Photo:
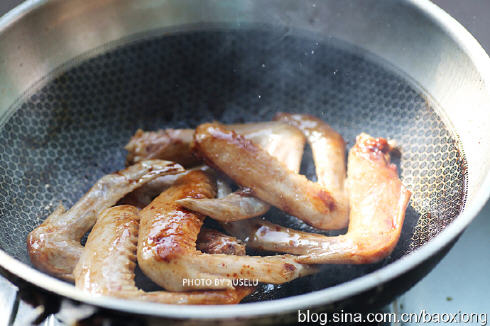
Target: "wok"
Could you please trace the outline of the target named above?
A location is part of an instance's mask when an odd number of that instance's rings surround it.
[[[490,193],[490,113],[490,60],[476,40],[448,15],[428,1],[343,1],[249,0],[231,1],[152,0],[136,1],[122,0],[33,0],[14,10],[0,20],[0,266],[25,281],[63,297],[123,313],[179,320],[272,321],[275,314],[294,321],[298,308],[325,311],[371,309],[383,305],[412,286],[435,266],[485,203]],[[268,120],[278,111],[311,113],[324,119],[343,135],[349,148],[359,132],[396,139],[401,152],[395,158],[403,182],[413,193],[399,244],[390,257],[377,264],[357,266],[331,265],[322,267],[321,273],[280,286],[264,286],[242,304],[234,306],[178,307],[91,296],[30,266],[24,238],[62,201],[67,207],[74,203],[101,176],[123,167],[125,153],[122,147],[137,128],[147,129],[193,127],[205,121],[239,122]],[[306,231],[311,228],[273,209],[268,218]],[[301,171],[314,180],[314,169],[307,151]],[[145,280],[139,280],[141,287],[152,288]]]

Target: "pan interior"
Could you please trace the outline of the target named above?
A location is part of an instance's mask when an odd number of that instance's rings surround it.
[[[413,193],[399,244],[390,257],[377,264],[359,266],[333,265],[324,267],[322,273],[280,286],[264,286],[247,300],[252,301],[273,299],[317,290],[347,281],[375,270],[414,250],[434,237],[460,213],[464,204],[466,169],[465,160],[456,135],[443,121],[436,104],[412,82],[386,63],[351,46],[334,39],[311,39],[281,32],[248,29],[244,30],[213,30],[154,37],[132,42],[109,50],[99,50],[53,74],[18,101],[11,109],[12,114],[4,121],[0,131],[0,248],[20,261],[30,264],[25,241],[27,234],[45,219],[60,201],[68,208],[79,199],[97,179],[124,166],[125,152],[123,147],[137,129],[154,130],[161,128],[195,127],[200,123],[214,120],[229,123],[270,120],[277,111],[310,113],[323,119],[342,134],[349,147],[353,145],[356,135],[363,132],[396,140],[401,152],[392,158],[398,166],[404,183]],[[272,221],[304,230],[313,230],[296,219],[273,209],[267,215]],[[307,149],[301,171],[311,179],[315,179],[311,153]],[[139,274],[138,283],[147,290],[154,287]]]

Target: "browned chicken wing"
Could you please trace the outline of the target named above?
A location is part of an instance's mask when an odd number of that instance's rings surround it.
[[[206,166],[199,166],[177,174],[162,176],[151,181],[127,195],[119,201],[119,204],[126,204],[141,208],[146,207],[157,196],[170,187],[182,176],[194,170],[201,170],[211,174],[214,174],[212,169]],[[203,252],[213,254],[222,253],[224,254],[245,255],[245,245],[235,238],[214,230],[206,228],[202,228],[197,239],[197,249]],[[227,182],[220,177],[217,181],[217,197],[223,197],[230,194],[231,190]]]
[[[244,243],[234,237],[226,235],[218,231],[202,227],[197,239],[197,250],[210,254],[221,254],[242,256],[246,254],[246,249]]]
[[[337,219],[346,225],[348,217],[348,199],[344,189],[345,175],[345,144],[343,138],[327,124],[318,118],[308,115],[282,113],[277,115],[275,119],[289,124],[301,131],[308,141],[312,149],[318,178],[318,183],[328,189],[335,199],[337,204],[337,213],[327,217]],[[237,221],[265,214],[268,208],[264,202],[251,196],[250,193],[239,191],[220,199],[203,199],[199,200],[188,198],[180,200],[179,203],[185,207],[224,222]],[[283,128],[279,138],[272,142],[267,140],[271,137],[264,129],[261,134],[255,136],[253,141],[281,162],[285,162],[288,169],[298,174],[304,147],[304,139],[290,129]]]
[[[186,210],[174,201],[185,197],[200,198],[211,198],[215,196],[214,183],[207,174],[201,171],[193,171],[181,177],[172,187],[161,194],[149,205],[140,212],[141,222],[138,244],[138,263],[145,274],[156,283],[168,290],[175,291],[198,289],[228,289],[233,288],[233,279],[244,279],[275,284],[286,282],[315,271],[311,266],[296,263],[293,256],[286,255],[265,257],[235,256],[219,254],[209,255],[196,250],[196,240],[205,216]],[[206,282],[192,282],[200,279],[210,280]]]
[[[346,222],[342,206],[327,189],[316,183],[309,181],[303,176],[290,171],[286,166],[255,143],[217,123],[200,125],[196,130],[194,141],[194,150],[207,164],[223,172],[240,185],[251,190],[252,195],[281,209],[290,214],[295,216],[316,227],[323,229],[336,229],[344,227]]]
[[[255,219],[236,222],[226,225],[227,231],[240,238],[247,239],[246,244],[251,247],[300,255],[297,260],[305,263],[315,264],[336,263],[351,263],[358,264],[375,262],[389,255],[398,241],[404,220],[405,212],[411,193],[404,187],[397,175],[396,168],[390,161],[389,151],[390,147],[384,138],[373,138],[365,134],[360,134],[357,138],[356,145],[351,149],[349,154],[347,183],[351,206],[348,232],[344,235],[331,237],[303,232],[273,224],[263,220]]]
[[[194,129],[167,129],[155,131],[144,131],[140,129],[132,136],[129,142],[124,148],[128,151],[127,160],[127,164],[133,164],[142,160],[155,159],[170,160],[188,167],[192,167],[201,163],[194,156],[191,149],[191,145],[194,133]],[[245,135],[249,138],[259,142],[264,141],[269,143],[279,145],[281,141],[280,136],[282,129],[288,129],[293,132],[286,124],[278,122],[259,122],[257,123],[238,124],[228,125],[232,130]]]
[[[219,221],[226,222],[236,221],[246,219],[265,214],[270,209],[269,205],[261,200],[251,196],[251,194],[246,191],[238,190],[240,191],[233,192],[222,198],[199,199],[189,198],[184,198],[177,201],[179,204],[188,209],[210,217]]]
[[[158,160],[151,160],[141,162],[118,172],[103,177],[67,212],[61,204],[40,226],[28,234],[27,243],[29,255],[34,266],[55,276],[68,280],[73,280],[72,272],[81,254],[83,248],[80,243],[81,238],[95,224],[97,216],[105,209],[113,205],[126,194],[161,175],[180,173],[184,170],[181,166],[173,162]]]
[[[191,167],[199,163],[188,148],[193,138],[194,130],[190,129],[166,129],[153,132],[144,132],[139,129],[124,148],[128,151],[127,162],[128,165],[136,163],[143,160],[154,159],[170,160],[180,164],[186,167]]]
[[[205,165],[202,165],[187,169],[183,172],[171,175],[166,175],[158,177],[136,189],[121,199],[117,204],[126,204],[134,206],[139,208],[143,208],[147,206],[154,198],[164,191],[170,187],[182,176],[194,170],[200,170],[205,171],[209,173],[214,174],[214,170],[209,167]]]
[[[289,168],[293,171],[299,171],[305,141],[305,137],[297,129],[282,122],[262,122],[258,123],[238,124],[230,125],[229,127],[268,151],[271,155],[275,156]],[[179,201],[182,206],[221,221],[225,222],[249,218],[265,214],[271,208],[268,204],[252,196],[245,191],[239,191],[215,198],[207,199],[201,199],[185,198]],[[140,202],[149,203],[148,199],[152,196],[160,184],[166,184],[170,177],[165,177],[156,180],[130,194],[125,202],[141,207]],[[174,137],[174,143],[179,146],[178,151],[186,150],[180,145],[187,144],[189,153],[185,156],[191,155],[190,141],[188,137],[189,130],[183,130],[179,133],[175,130],[157,131],[161,136],[169,133],[173,135],[182,135],[178,142]],[[139,130],[127,147],[128,151],[144,147],[143,140],[152,138],[153,132],[144,133]],[[180,157],[173,157],[169,154],[176,153],[178,149],[172,149],[162,157],[171,158],[178,162]],[[162,144],[153,148],[168,147],[172,144],[161,138]],[[156,151],[151,154],[160,157],[160,152]],[[129,155],[137,155],[131,151]]]
[[[73,273],[76,287],[96,295],[112,296],[127,299],[149,301],[170,304],[231,304],[238,303],[254,289],[243,287],[232,290],[218,290],[186,292],[168,292],[164,291],[144,292],[136,287],[134,279],[139,223],[138,209],[128,205],[111,207],[102,212],[89,235],[85,248]]]
[[[337,206],[336,213],[330,215],[329,218],[336,219],[339,225],[347,226],[349,210],[348,199],[344,186],[346,176],[345,147],[345,143],[341,135],[334,130],[325,122],[311,115],[280,113],[275,116],[276,120],[288,123],[302,131],[311,147],[316,170],[317,182],[331,193]]]

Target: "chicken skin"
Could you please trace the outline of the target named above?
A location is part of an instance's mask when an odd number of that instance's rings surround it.
[[[274,122],[265,122],[229,125],[229,127],[268,151],[271,155],[275,156],[289,168],[293,171],[299,171],[300,164],[305,142],[305,138],[300,131],[284,122],[272,121]],[[216,198],[204,199],[185,198],[179,201],[182,206],[217,220],[228,222],[263,215],[269,210],[270,206],[263,201],[250,195],[246,189],[230,193],[226,196],[220,196]],[[140,149],[147,148],[146,157],[158,157],[181,162],[182,155],[187,157],[192,155],[191,146],[191,141],[189,137],[190,129],[175,130],[169,129],[156,132],[146,132],[138,131],[126,147],[129,152],[128,157],[143,157]],[[130,194],[127,203],[134,204],[143,207],[139,203],[149,203],[149,198],[154,195],[159,186],[167,186],[170,177],[159,178]],[[145,146],[145,140],[150,139],[154,141],[150,147]],[[168,152],[160,152],[160,148],[166,148]],[[169,135],[172,135],[172,141],[168,141]],[[155,145],[159,139],[160,145]],[[184,155],[183,151],[189,152]],[[157,133],[161,137],[156,137]]]
[[[221,171],[241,186],[249,189],[252,195],[283,210],[288,213],[301,219],[311,225],[321,229],[337,229],[345,227],[346,220],[342,206],[327,189],[290,170],[276,158],[272,156],[258,145],[224,126],[217,123],[207,123],[199,126],[196,130],[194,138],[194,149],[197,155],[210,166]]]
[[[27,240],[27,246],[31,261],[34,266],[55,276],[69,281],[73,280],[73,269],[77,263],[83,249],[80,241],[86,232],[90,230],[95,223],[98,215],[105,209],[111,206],[128,193],[159,176],[178,173],[183,171],[183,167],[170,161],[150,160],[138,163],[118,172],[104,176],[67,212],[61,204],[40,226],[29,233]]]
[[[153,159],[170,160],[183,165],[187,168],[199,164],[189,149],[189,145],[193,139],[194,129],[166,129],[153,132],[145,132],[139,129],[124,148],[129,152],[126,159],[127,164],[130,165],[144,160]]]
[[[76,287],[95,295],[102,295],[134,300],[148,301],[169,304],[233,304],[238,303],[247,295],[253,291],[253,287],[241,287],[231,290],[218,290],[183,292],[173,292],[161,291],[145,292],[137,288],[134,280],[135,276],[134,272],[136,260],[136,247],[138,239],[139,221],[138,209],[127,204],[106,209],[100,215],[88,238],[85,248],[73,273]]]
[[[174,201],[185,197],[200,198],[211,198],[215,196],[214,182],[207,174],[201,171],[192,171],[182,177],[171,187],[161,194],[151,203],[140,212],[141,222],[138,243],[138,263],[143,272],[156,283],[168,290],[175,291],[183,291],[199,289],[233,289],[233,279],[244,279],[276,284],[290,281],[296,278],[317,271],[308,265],[297,264],[293,256],[287,255],[263,257],[225,255],[221,254],[206,254],[196,250],[196,240],[204,219],[202,215],[187,210]],[[204,279],[210,281],[197,284],[188,280]]]
[[[286,166],[290,170],[297,173],[299,171],[305,143],[305,138],[297,130],[286,125],[277,124],[253,124],[249,126],[235,129],[247,131],[245,137],[257,144],[271,155],[275,157]],[[265,214],[270,209],[269,205],[261,200],[254,197],[246,189],[233,192],[229,191],[226,195],[221,196],[218,194],[217,198],[207,199],[201,199],[185,198],[178,201],[179,204],[189,209],[223,222],[231,222],[251,218]],[[267,127],[267,129],[262,129],[252,132],[254,127]],[[222,187],[218,187],[218,191],[226,188]],[[224,182],[221,178],[217,182]]]
[[[305,136],[312,150],[318,183],[330,192],[334,199],[337,207],[334,213],[329,215],[329,218],[336,220],[339,225],[347,226],[349,210],[348,197],[344,188],[346,175],[345,148],[345,143],[341,135],[334,130],[325,122],[311,115],[282,113],[276,115],[275,120],[284,122],[299,129]]]
[[[202,227],[197,239],[197,250],[210,254],[221,254],[243,256],[246,254],[245,244],[241,241],[234,237],[227,235],[215,230]]]
[[[391,164],[389,152],[391,148],[386,140],[382,138],[373,138],[366,134],[362,134],[357,137],[356,145],[349,152],[347,185],[350,199],[350,219],[347,234],[332,237],[299,231],[281,226],[259,219],[254,219],[236,222],[225,225],[226,230],[231,234],[239,238],[247,239],[247,246],[254,248],[287,253],[298,255],[298,261],[311,264],[325,264],[329,263],[354,264],[372,263],[384,258],[390,254],[398,241],[403,224],[406,209],[411,194],[403,185],[398,177],[395,165]]]

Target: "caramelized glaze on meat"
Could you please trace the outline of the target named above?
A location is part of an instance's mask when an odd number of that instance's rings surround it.
[[[241,186],[251,189],[252,195],[289,213],[316,227],[324,229],[337,229],[345,226],[345,218],[336,218],[341,212],[339,205],[329,191],[320,185],[308,180],[303,176],[295,173],[264,150],[251,141],[217,123],[200,125],[196,130],[194,141],[194,150],[207,164],[223,172]]]
[[[151,203],[140,212],[141,220],[140,232],[138,244],[138,263],[145,274],[156,283],[169,290],[178,291],[196,289],[216,289],[233,288],[231,280],[236,279],[245,279],[269,283],[283,283],[315,271],[309,266],[296,263],[293,257],[288,255],[265,257],[237,256],[218,254],[214,255],[206,254],[196,250],[196,240],[205,216],[186,210],[174,201],[185,197],[200,198],[210,198],[215,196],[214,183],[207,174],[201,171],[192,171],[179,179],[175,184],[160,195]],[[184,280],[207,279],[212,284],[190,284]]]
[[[275,123],[261,123],[241,125],[235,125],[234,129],[246,133],[244,137],[252,141],[283,163],[292,171],[298,173],[305,143],[305,137],[295,128],[283,123],[273,122]],[[236,221],[262,215],[266,213],[270,207],[267,203],[255,197],[246,190],[239,190],[232,193],[230,191],[224,196],[218,196],[218,198],[206,199],[201,199],[185,198],[178,201],[179,204],[189,209],[223,222],[229,222]]]
[[[297,260],[305,263],[317,264],[332,263],[351,263],[358,264],[375,262],[389,255],[398,241],[404,220],[405,212],[411,194],[403,185],[397,175],[396,168],[390,161],[389,152],[390,148],[386,140],[382,138],[374,138],[362,133],[357,138],[356,144],[349,153],[348,172],[347,182],[351,205],[348,232],[344,235],[332,237],[298,231],[281,226],[262,220],[254,219],[232,223],[226,226],[228,232],[239,238],[247,239],[247,246],[254,248],[290,253],[300,255]]]
[[[103,295],[127,299],[149,301],[170,304],[232,304],[240,302],[242,298],[249,294],[254,289],[242,287],[232,290],[219,290],[184,292],[168,292],[164,291],[144,292],[136,287],[134,279],[134,272],[136,260],[136,248],[138,236],[139,222],[138,208],[127,205],[111,207],[102,212],[88,238],[85,248],[75,269],[74,274],[76,287],[95,295]]]
[[[276,157],[293,171],[299,170],[305,139],[302,133],[295,128],[283,122],[275,121],[271,122],[265,122],[229,125],[230,128],[263,148]],[[138,130],[126,147],[128,151],[128,161],[134,161],[146,157],[170,159],[188,166],[197,164],[197,162],[189,160],[183,161],[182,157],[192,157],[191,142],[189,135],[193,134],[193,130],[187,129],[176,130],[171,129],[154,132],[145,132]],[[187,208],[221,221],[231,221],[249,218],[265,214],[271,206],[261,200],[247,194],[243,191],[238,191],[225,197],[200,200],[189,198],[182,199],[179,203]],[[166,184],[168,179],[160,178],[128,195],[122,203],[127,203],[141,207],[146,206],[159,185]],[[298,155],[290,155],[294,152]]]

